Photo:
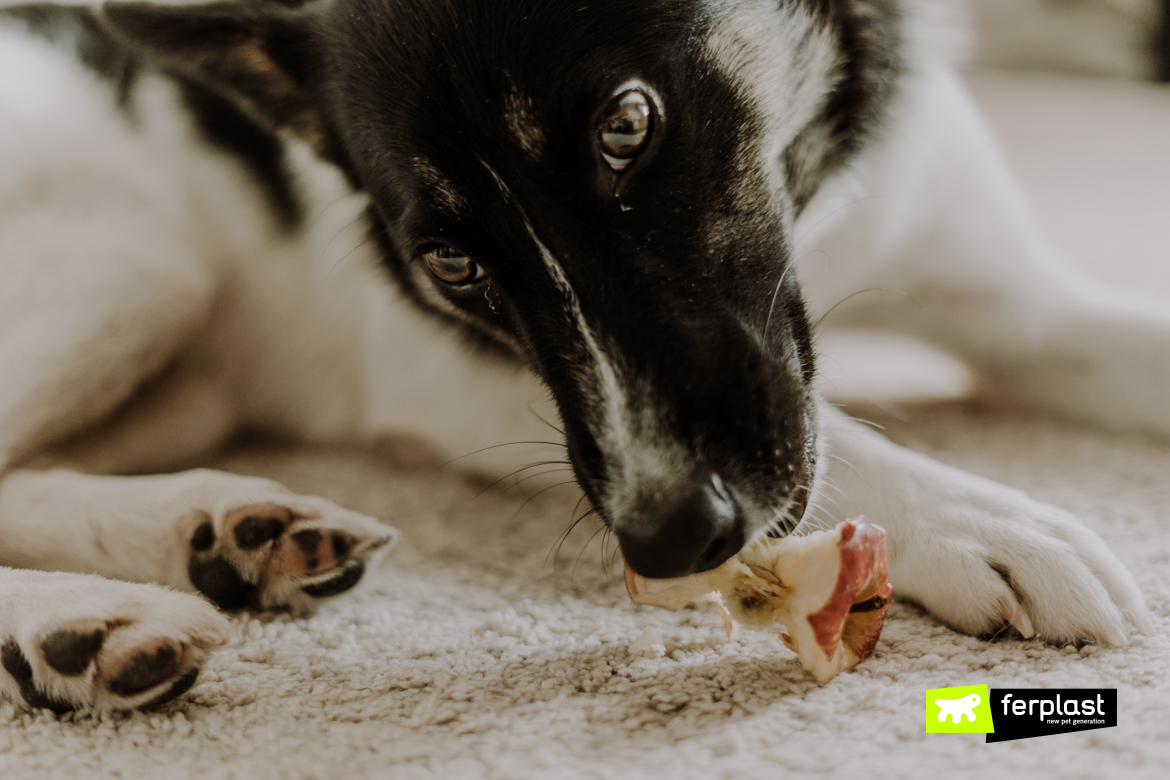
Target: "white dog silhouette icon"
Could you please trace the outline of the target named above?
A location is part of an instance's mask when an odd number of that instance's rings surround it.
[[[972,710],[981,703],[981,696],[973,693],[961,698],[952,700],[936,698],[934,702],[940,708],[937,718],[939,722],[944,722],[949,714],[954,724],[960,723],[964,714],[972,722],[976,722],[976,716]]]

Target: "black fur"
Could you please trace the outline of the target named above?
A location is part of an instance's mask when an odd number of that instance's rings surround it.
[[[250,117],[235,103],[206,86],[178,72],[170,74],[177,80],[188,107],[198,127],[210,143],[236,158],[247,167],[259,185],[279,224],[288,231],[300,224],[303,214],[285,160],[284,146],[272,132]],[[92,8],[49,5],[22,5],[0,9],[0,19],[6,16],[22,21],[31,32],[59,45],[73,49],[80,62],[112,84],[118,105],[129,113],[130,98],[141,75],[152,66],[149,57],[115,37],[99,20]]]
[[[784,159],[795,208],[799,212],[814,194],[821,181],[853,157],[881,127],[905,66],[902,56],[901,11],[897,0],[817,0],[813,5],[834,31],[842,54],[842,78],[817,118],[786,151]]]
[[[470,337],[471,345],[522,358],[546,381],[561,411],[571,462],[582,487],[621,539],[688,536],[704,521],[727,527],[698,561],[704,566],[773,518],[747,514],[786,505],[802,513],[816,466],[811,384],[815,371],[810,329],[791,263],[788,226],[827,175],[851,158],[880,124],[902,70],[897,0],[776,0],[777,8],[800,5],[832,32],[839,66],[835,90],[781,158],[788,189],[777,197],[765,175],[745,169],[738,150],[762,144],[758,105],[704,45],[719,19],[736,6],[729,0],[580,0],[340,0],[318,4],[254,2],[173,9],[134,4],[108,6],[104,17],[116,37],[181,79],[209,136],[235,126],[233,150],[247,160],[279,206],[283,184],[268,181],[280,158],[266,132],[280,128],[298,134],[371,196],[370,231],[390,272],[413,301]],[[601,156],[595,133],[619,85],[638,78],[661,98],[646,147],[618,174]],[[610,410],[592,339],[615,371],[633,450],[683,453],[674,474],[651,484],[629,484],[628,457],[609,443]],[[429,277],[420,258],[437,245],[452,247],[487,271],[482,281],[458,288]],[[791,518],[771,526],[776,534],[791,531]],[[695,495],[710,507],[695,515]],[[634,498],[614,509],[618,493]]]
[[[119,105],[125,106],[142,67],[141,58],[132,50],[115,42],[97,21],[91,9],[84,7],[37,4],[0,7],[0,18],[9,17],[22,21],[31,32],[59,45],[70,47],[83,64],[115,85],[115,92]]]
[[[209,141],[241,160],[249,169],[262,188],[281,226],[288,231],[294,230],[303,219],[303,208],[296,194],[286,162],[284,145],[273,134],[252,121],[232,102],[202,84],[189,79],[181,79],[183,97],[202,131]]]
[[[418,248],[436,240],[451,243],[490,265],[491,282],[469,291],[439,287],[457,307],[509,333],[554,392],[567,427],[571,457],[585,491],[603,508],[609,474],[590,419],[597,416],[577,368],[591,359],[562,313],[566,303],[541,263],[524,218],[562,264],[587,317],[632,383],[649,389],[672,436],[747,493],[766,483],[779,492],[792,489],[785,467],[802,456],[808,434],[805,415],[790,412],[802,406],[811,372],[811,351],[795,282],[782,289],[768,336],[778,353],[763,355],[740,323],[749,321],[761,335],[775,288],[787,266],[788,242],[778,223],[760,224],[758,213],[721,212],[715,204],[733,199],[733,149],[750,121],[750,108],[701,48],[708,20],[695,2],[599,3],[595,13],[581,14],[565,4],[522,2],[508,15],[489,5],[460,2],[376,4],[368,0],[350,4],[342,25],[351,53],[334,68],[338,101],[332,107],[360,179],[372,193],[387,235],[387,262],[402,278]],[[666,96],[669,121],[660,124],[648,150],[616,181],[596,152],[592,133],[597,112],[617,85],[636,73]],[[547,130],[543,159],[528,162],[500,122],[513,88],[531,97]],[[429,202],[433,195],[408,163],[420,156],[444,172],[476,212],[453,220]],[[726,224],[717,246],[711,246],[703,217],[712,215]],[[508,174],[509,197],[502,193],[484,163]],[[795,349],[806,372],[794,378],[783,367]],[[493,314],[486,313],[485,295],[496,300]],[[366,100],[393,87],[386,100]],[[384,51],[387,38],[399,48]]]

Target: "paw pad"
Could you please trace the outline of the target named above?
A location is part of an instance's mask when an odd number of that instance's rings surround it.
[[[269,517],[246,516],[236,524],[233,533],[237,546],[242,550],[250,551],[255,550],[279,538],[284,532],[290,520],[286,517]]]
[[[48,696],[37,689],[34,682],[32,667],[28,659],[14,640],[10,639],[0,647],[0,664],[14,679],[17,683],[22,697],[30,706],[50,710],[57,713],[62,713],[74,709],[71,705]]]
[[[107,684],[109,690],[119,696],[132,697],[158,685],[175,674],[180,664],[182,653],[175,643],[165,640],[160,640],[153,645],[140,648],[126,659]]]
[[[191,538],[190,543],[193,550],[199,552],[204,552],[210,549],[214,543],[216,538],[214,528],[210,520],[201,523],[195,530]]]
[[[240,609],[254,604],[258,586],[244,578],[238,567],[223,556],[214,554],[195,554],[190,558],[188,566],[188,575],[195,588],[206,596],[221,609],[228,610]]]
[[[354,561],[341,570],[338,576],[324,581],[303,586],[301,590],[308,595],[317,598],[323,598],[337,595],[350,589],[356,585],[365,573],[365,565],[360,561]]]
[[[173,640],[161,639],[138,647],[103,668],[94,670],[94,683],[106,693],[124,699],[133,699],[174,679],[150,698],[136,706],[152,706],[169,701],[184,693],[193,686],[199,674],[198,665],[180,672],[186,656],[183,646]],[[107,630],[86,631],[71,627],[52,631],[38,643],[42,660],[54,671],[66,678],[78,678],[96,665],[107,636]],[[46,693],[37,684],[32,663],[14,639],[8,639],[0,649],[0,664],[16,681],[21,697],[31,706],[61,713],[76,709],[76,705]]]
[[[369,518],[348,512],[320,499],[307,499],[321,505],[297,510],[274,504],[256,504],[237,508],[224,514],[217,523],[208,516],[189,530],[188,577],[193,585],[222,609],[257,608],[307,608],[313,599],[334,596],[353,588],[361,580],[375,551],[387,547],[395,538],[395,532]]]
[[[282,562],[286,572],[310,576],[322,573],[343,564],[353,548],[353,537],[343,531],[332,531],[324,533],[314,527],[296,532],[289,537],[292,543],[282,546]]]
[[[105,625],[93,620],[94,626],[75,626],[59,629],[48,634],[40,643],[41,655],[49,666],[59,673],[66,676],[78,676],[84,673],[101,650],[107,635]]]

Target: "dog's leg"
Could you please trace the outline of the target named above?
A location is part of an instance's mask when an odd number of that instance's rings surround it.
[[[166,215],[153,210],[154,200],[102,170],[100,160],[87,165],[66,158],[45,169],[27,167],[27,160],[9,156],[0,183],[0,383],[0,493],[9,505],[21,491],[21,480],[8,472],[13,462],[88,427],[126,401],[143,380],[161,368],[212,307],[214,280],[183,236],[172,232]],[[16,514],[0,510],[0,693],[19,701],[60,710],[84,707],[119,709],[166,701],[190,688],[211,649],[227,640],[227,622],[203,599],[157,587],[62,573],[13,570],[2,566],[20,562],[19,531],[41,530],[44,551],[74,546],[79,528],[66,522],[60,511],[95,512],[88,499],[67,507],[52,495],[49,507],[27,506]],[[132,529],[111,528],[110,544],[129,541],[123,555],[141,553]],[[57,178],[70,186],[54,187]]]
[[[227,641],[230,629],[224,617],[202,599],[151,585],[124,583],[91,576],[0,568],[0,693],[8,698],[59,712],[78,708],[127,709],[152,705],[178,697],[193,685],[211,650]]]
[[[299,496],[268,480],[204,470],[162,476],[108,477],[60,470],[12,470],[0,482],[0,695],[60,711],[74,708],[123,709],[146,706],[174,698],[192,686],[210,651],[227,640],[227,624],[208,600],[177,591],[198,592],[221,607],[288,607],[301,613],[320,600],[351,589],[397,538],[394,530],[319,498]],[[128,582],[65,572],[96,573]]]
[[[830,322],[855,322],[893,328],[924,338],[959,356],[979,372],[987,393],[1008,403],[1052,410],[1064,416],[1117,429],[1135,429],[1170,434],[1170,300],[1110,288],[1066,265],[1037,229],[1024,198],[971,98],[955,75],[944,73],[908,82],[903,111],[878,145],[852,174],[840,178],[801,222],[807,228],[799,247],[804,253],[800,269],[814,317],[861,290]]]
[[[209,650],[224,641],[224,621],[205,599],[141,583],[150,582],[204,594],[222,605],[304,606],[353,586],[395,532],[321,499],[298,497],[271,482],[206,471],[155,477],[101,477],[65,470],[38,471],[27,467],[47,454],[89,469],[136,470],[190,457],[223,440],[236,425],[231,398],[214,373],[175,359],[216,310],[219,271],[183,213],[167,213],[168,201],[97,159],[23,171],[9,167],[0,179],[0,376],[0,568],[0,592],[0,691],[39,706],[117,708],[140,706],[178,695],[192,683]],[[138,583],[119,582],[61,572],[95,573]]]
[[[1170,308],[1146,304],[1127,309],[1120,294],[1099,293],[1060,262],[1033,224],[1026,205],[963,85],[954,74],[939,73],[909,81],[894,125],[855,170],[832,183],[818,205],[801,218],[800,270],[814,318],[860,290],[876,290],[848,301],[855,308],[842,319],[903,330],[951,350],[988,376],[1002,395],[1103,424],[1170,431]],[[1053,643],[1096,638],[1124,644],[1128,623],[1147,633],[1151,629],[1142,598],[1131,577],[1098,538],[1068,513],[1032,500],[1020,492],[943,465],[899,447],[826,408],[824,441],[832,457],[819,461],[835,487],[824,488],[842,517],[863,513],[888,529],[893,587],[954,626],[974,634],[991,631],[1006,622]]]
[[[208,260],[192,249],[193,242],[163,214],[152,211],[145,195],[128,187],[122,193],[116,176],[87,182],[84,170],[76,174],[76,189],[64,188],[42,195],[32,177],[7,198],[0,187],[0,293],[0,472],[9,464],[106,418],[138,389],[143,381],[160,370],[211,312],[217,284]],[[206,420],[201,437],[221,435],[231,423],[226,420]],[[105,187],[106,195],[91,198],[88,187]]]
[[[222,608],[290,608],[303,613],[318,600],[350,590],[397,538],[397,531],[366,516],[348,511],[322,498],[296,495],[273,481],[202,469],[169,475],[126,477],[92,476],[59,469],[47,471],[14,470],[0,484],[0,565],[95,574],[128,581],[151,582],[205,595]]]
[[[1128,623],[1147,635],[1153,631],[1142,597],[1133,579],[1098,537],[1067,512],[1033,500],[1021,492],[937,462],[896,445],[828,405],[822,404],[823,431],[818,504],[842,518],[861,514],[886,529],[891,582],[897,595],[914,600],[955,628],[973,634],[988,634],[1009,623],[1023,634],[1054,643],[1103,639],[1115,645],[1127,644]]]

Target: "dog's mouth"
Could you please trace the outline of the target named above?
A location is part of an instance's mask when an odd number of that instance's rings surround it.
[[[618,538],[625,561],[633,571],[647,578],[672,578],[714,569],[763,537],[781,538],[792,534],[802,523],[811,501],[815,472],[815,460],[811,453],[803,456],[783,498],[762,501],[755,497],[746,483],[736,486],[713,471],[702,471],[682,487],[665,493],[650,490],[648,498],[611,524]]]

